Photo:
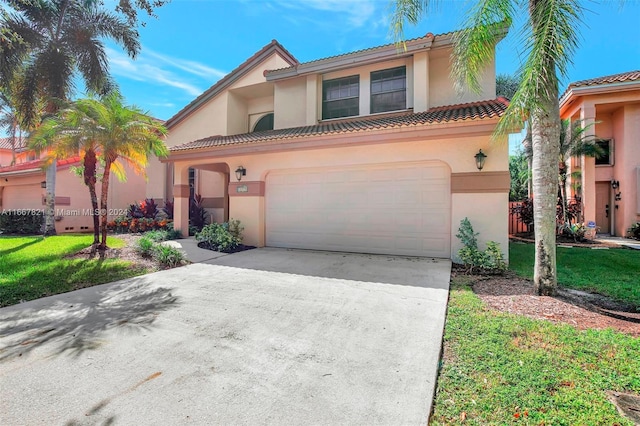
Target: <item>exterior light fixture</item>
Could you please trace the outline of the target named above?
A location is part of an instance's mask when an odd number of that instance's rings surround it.
[[[612,178],[611,183],[612,190],[613,189],[618,189],[620,185],[619,182],[620,181],[614,180]]]
[[[481,149],[480,149],[478,153],[473,157],[475,157],[476,165],[478,169],[478,170],[482,170],[484,166],[485,160],[487,157],[487,155],[483,153]]]
[[[42,181],[40,182],[41,188],[46,189],[46,181]]]
[[[243,166],[239,166],[235,171],[235,174],[238,181],[241,181],[242,177],[245,176],[246,176],[246,170]]]

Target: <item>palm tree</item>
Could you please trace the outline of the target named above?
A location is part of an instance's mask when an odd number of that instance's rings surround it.
[[[578,43],[577,33],[583,9],[577,0],[530,0],[523,2],[512,0],[484,0],[477,3],[470,12],[464,29],[456,34],[452,67],[452,73],[460,87],[466,86],[478,92],[480,88],[480,72],[493,60],[495,46],[500,39],[504,27],[510,27],[517,13],[528,14],[528,20],[521,32],[524,46],[528,55],[518,74],[520,84],[504,116],[496,129],[497,133],[505,133],[528,117],[531,128],[533,156],[532,163],[532,175],[534,195],[535,241],[534,288],[539,295],[553,295],[557,289],[555,230],[555,209],[557,198],[558,166],[560,130],[558,72],[564,77]],[[427,0],[396,0],[396,6],[392,18],[392,28],[398,40],[402,40],[404,21],[416,24],[432,3]]]
[[[123,47],[129,56],[135,57],[140,48],[137,32],[133,26],[116,15],[100,9],[102,3],[98,0],[17,0],[9,2],[11,10],[0,14],[0,35],[5,42],[0,50],[0,79],[4,82],[11,82],[18,71],[23,70],[24,83],[16,98],[24,126],[29,127],[37,123],[37,98],[46,99],[45,113],[52,116],[59,108],[60,102],[68,99],[72,91],[74,74],[78,73],[89,90],[98,93],[107,93],[113,86],[109,73],[108,63],[102,38],[110,39]],[[46,171],[46,194],[45,235],[55,235],[54,213],[56,164],[54,160]]]
[[[123,165],[127,164],[137,173],[144,175],[149,155],[166,156],[168,151],[162,138],[166,133],[166,128],[158,121],[143,112],[137,107],[124,105],[123,100],[119,93],[113,92],[99,100],[93,99],[87,99],[83,101],[83,113],[87,118],[81,132],[89,139],[95,140],[95,150],[104,167],[101,183],[100,210],[100,221],[101,239],[98,248],[106,249],[108,210],[108,193],[111,171],[122,180],[126,179]]]
[[[67,107],[59,110],[57,114],[46,119],[30,136],[31,144],[39,150],[48,150],[47,164],[59,159],[63,159],[80,154],[82,162],[82,171],[84,184],[88,187],[92,208],[92,214],[94,230],[94,246],[99,245],[99,219],[98,200],[96,191],[98,159],[97,155],[98,143],[93,133],[98,124],[99,118],[91,115],[94,110],[91,103],[92,99],[82,99],[74,102]]]
[[[20,123],[19,113],[15,104],[15,97],[11,94],[15,92],[15,86],[9,87],[0,87],[0,128],[9,135],[12,153],[12,160],[11,165],[15,164],[16,160],[16,151],[17,149],[16,142],[22,141],[22,131]]]
[[[581,121],[575,121],[571,122],[569,119],[561,120],[561,129],[559,141],[558,174],[558,192],[560,195],[560,200],[562,219],[563,225],[568,225],[569,220],[567,214],[568,198],[567,196],[568,164],[569,158],[585,156],[598,158],[604,154],[604,150],[597,144],[598,137],[590,134],[590,129],[597,123],[593,122],[583,126]],[[526,157],[531,160],[533,156],[531,140],[531,134],[527,133],[524,143]]]

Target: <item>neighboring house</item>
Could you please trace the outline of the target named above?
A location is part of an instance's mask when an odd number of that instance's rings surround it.
[[[244,226],[245,243],[250,245],[451,258],[461,248],[456,236],[461,219],[468,217],[482,241],[495,240],[508,252],[508,203],[509,181],[507,136],[492,140],[493,132],[509,101],[495,96],[495,63],[488,65],[481,76],[482,93],[456,94],[450,72],[454,33],[428,35],[408,41],[402,52],[393,43],[301,64],[275,39],[168,120],[170,156],[163,160],[164,167],[151,167],[147,196],[158,199],[175,199],[175,227],[187,231],[189,196],[200,194],[216,222],[239,218]],[[474,157],[480,150],[488,156],[481,172]]]
[[[22,138],[15,137],[14,141],[15,149],[15,164],[23,163],[23,162],[35,160],[37,157],[35,153],[27,149],[25,144],[26,140]],[[13,154],[12,141],[10,137],[0,138],[0,167],[12,165],[13,159]]]
[[[44,162],[33,151],[26,148],[22,142],[15,166],[11,164],[11,148],[0,138],[0,212],[23,210],[44,210],[45,182]],[[80,156],[58,161],[56,179],[56,233],[93,231],[93,221],[91,215],[91,204],[88,190],[81,177],[72,172],[71,167],[81,165]],[[131,203],[144,199],[146,182],[143,177],[136,175],[129,167],[125,167],[128,179],[126,183],[121,183],[114,176],[110,185],[108,200],[111,218],[125,213]],[[100,198],[100,188],[98,183],[97,193]]]
[[[596,159],[587,157],[572,159],[570,164],[571,172],[580,171],[580,178],[572,185],[574,193],[582,196],[585,222],[595,222],[600,233],[623,236],[633,223],[640,221],[640,70],[625,73],[575,82],[570,84],[560,101],[560,111],[562,119],[581,120],[584,125],[595,122],[595,126],[589,128],[589,135],[599,137],[598,143],[607,152],[604,156]]]

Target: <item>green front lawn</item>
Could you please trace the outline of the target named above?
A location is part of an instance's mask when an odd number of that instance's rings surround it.
[[[640,307],[640,250],[620,248],[606,250],[576,247],[570,248],[557,247],[557,264],[558,284],[564,287],[598,293]],[[533,278],[534,244],[512,243],[509,246],[510,269],[514,271],[520,276],[531,279]]]
[[[92,245],[93,235],[65,235],[45,238],[41,237],[0,237],[0,307],[55,294],[66,292],[81,288],[114,281],[143,274],[147,270],[134,266],[131,262],[114,259],[72,259],[64,257]],[[113,248],[123,247],[123,240],[109,237],[108,245]]]
[[[543,425],[633,425],[630,421],[622,418],[607,398],[606,390],[640,393],[640,340],[611,330],[597,330],[580,331],[573,327],[499,312],[486,308],[481,301],[469,288],[471,277],[456,277],[452,284],[445,333],[445,357],[439,377],[434,405],[433,424],[501,425],[506,424]],[[516,257],[521,254],[518,246]]]

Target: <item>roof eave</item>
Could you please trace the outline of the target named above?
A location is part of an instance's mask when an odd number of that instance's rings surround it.
[[[565,107],[572,98],[583,96],[605,93],[618,92],[632,90],[640,90],[640,81],[635,80],[633,81],[598,84],[573,87],[570,85],[560,99],[559,104],[561,108]]]
[[[251,58],[250,61],[241,65],[235,70],[229,73],[200,95],[185,107],[165,122],[165,127],[169,129],[182,121],[189,115],[196,110],[237,81],[253,69],[260,63],[274,53],[278,53],[286,61],[293,65],[298,61],[283,47],[276,43],[272,42]]]

